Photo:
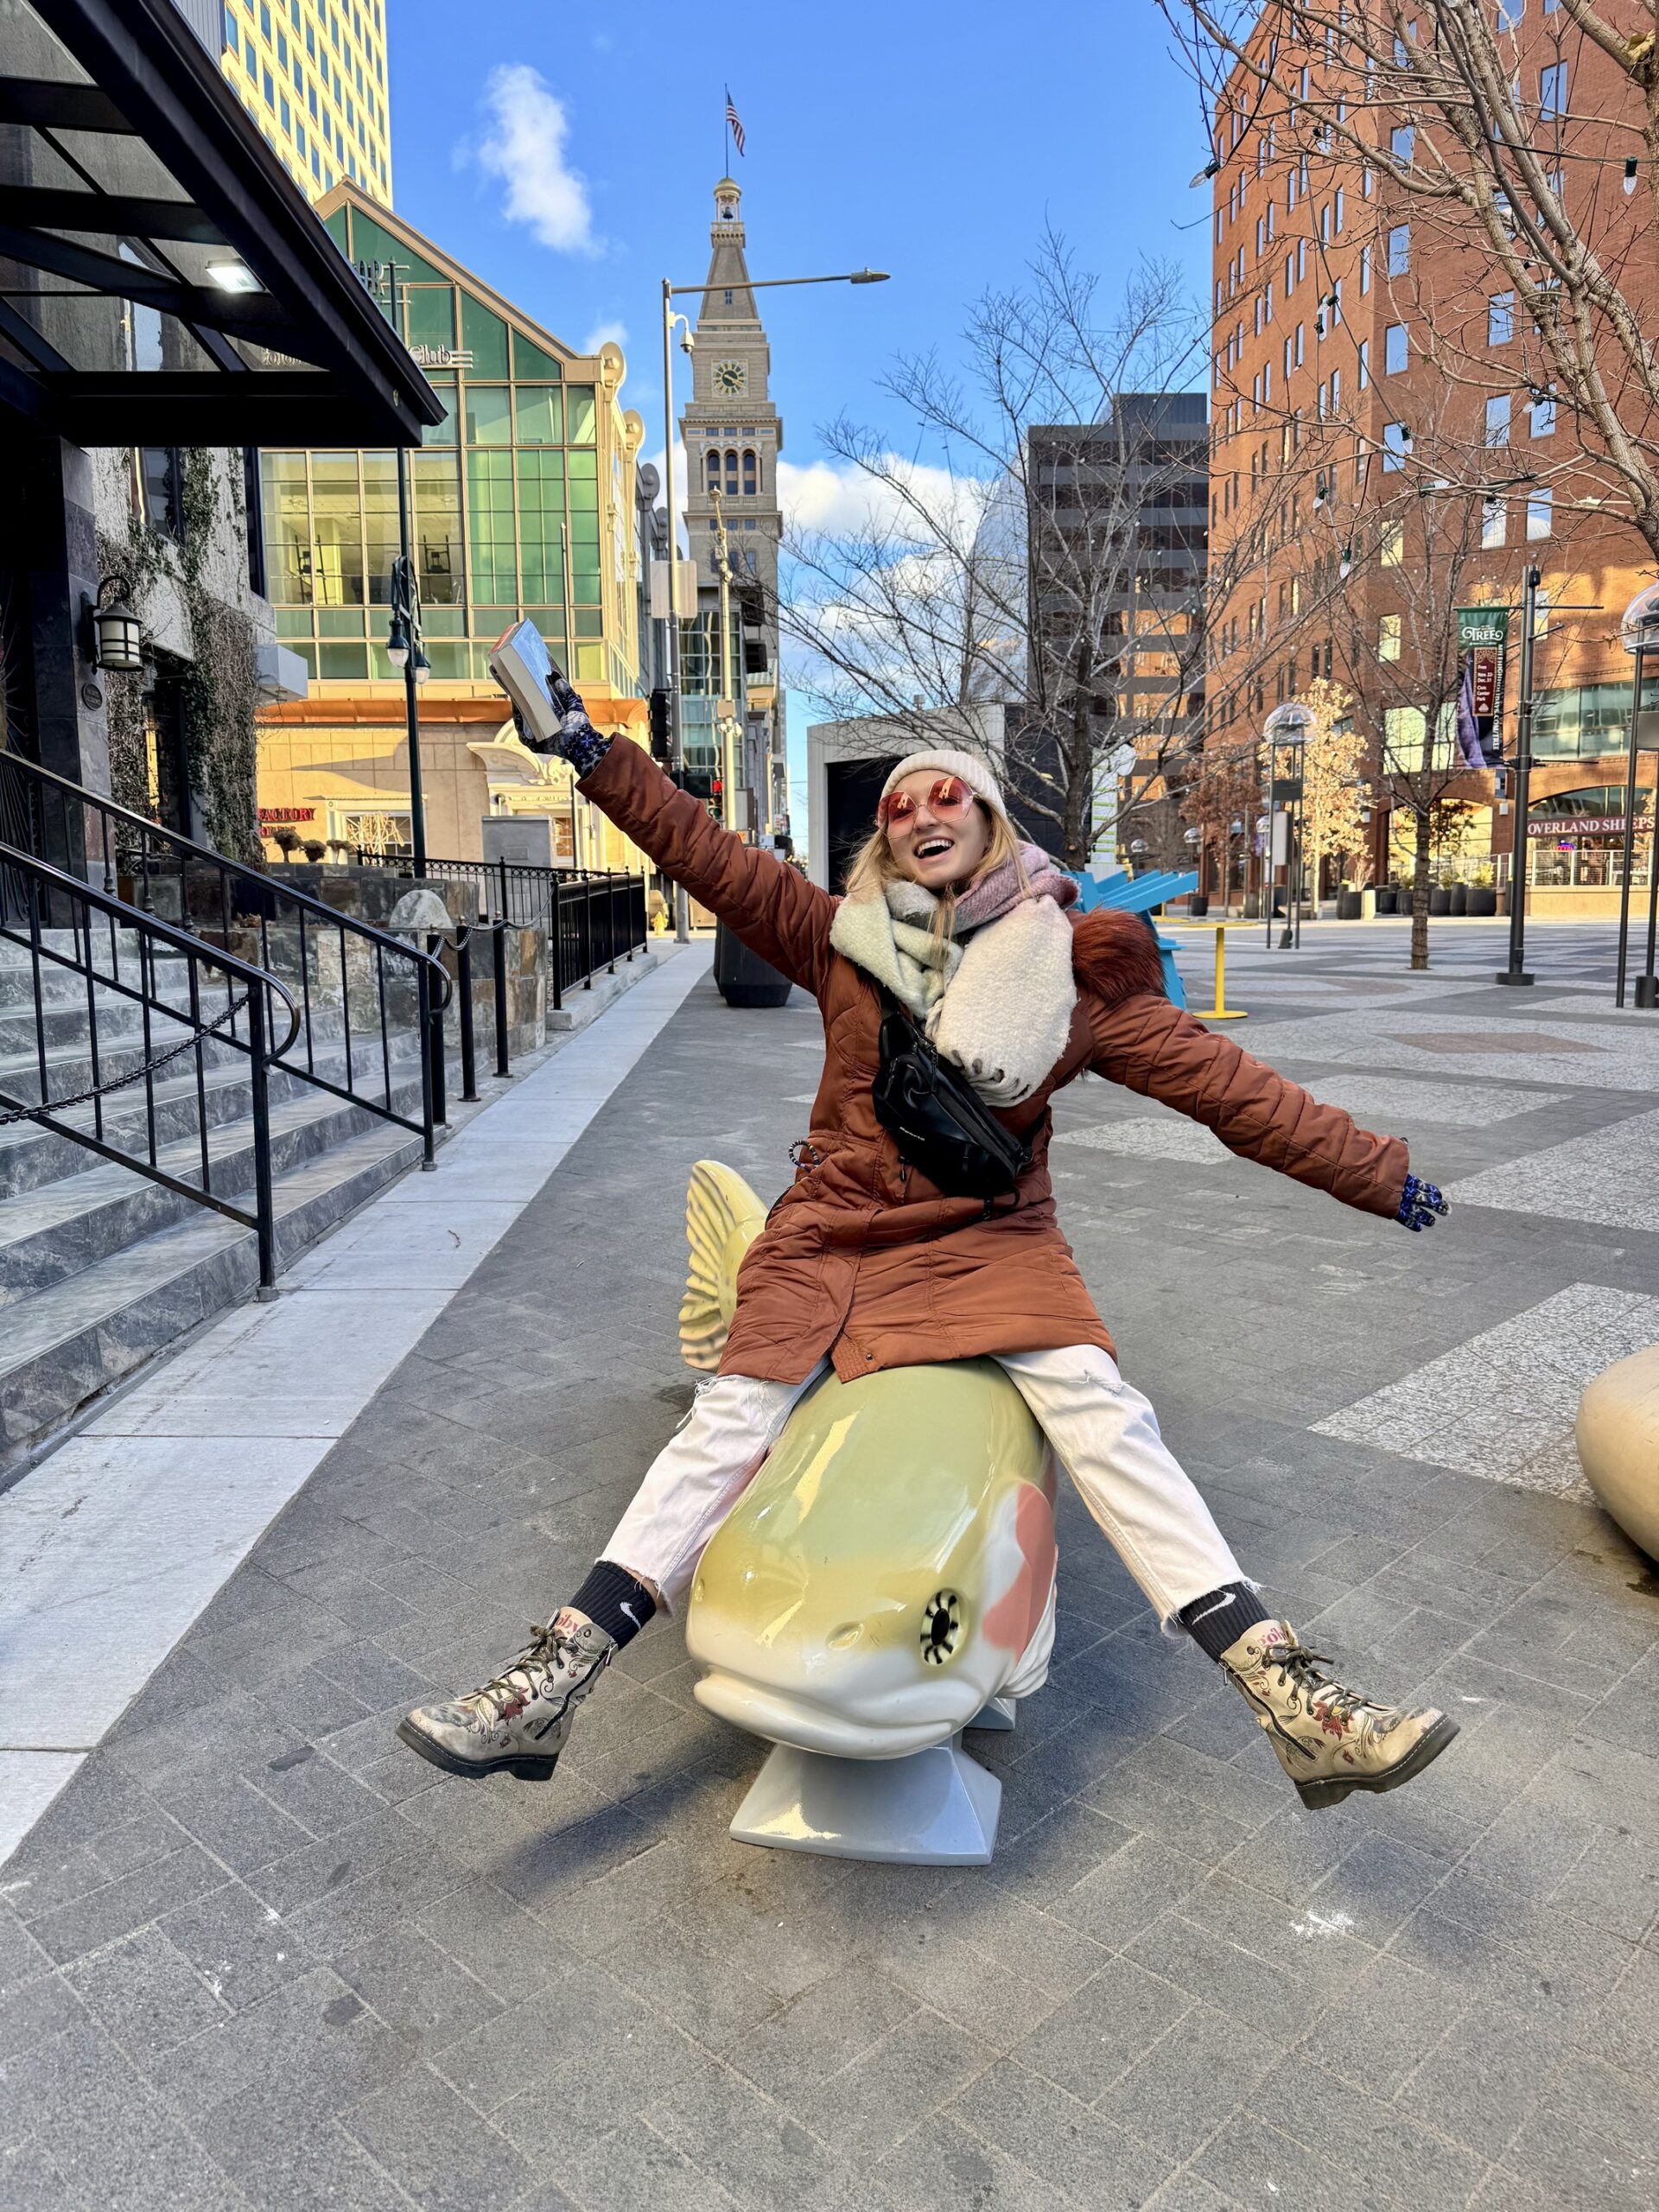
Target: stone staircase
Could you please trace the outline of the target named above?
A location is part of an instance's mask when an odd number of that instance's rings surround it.
[[[251,1294],[258,1281],[254,1232],[33,1122],[0,1126],[0,1489],[16,1477],[79,1411],[201,1321]],[[422,1157],[420,1137],[283,1069],[270,1073],[270,1123],[278,1268]],[[156,1165],[186,1182],[200,1181],[200,1128],[206,1124],[213,1192],[252,1210],[254,1155],[250,1065],[232,1046],[207,1045],[199,1087],[194,1052],[154,1078]],[[0,1089],[17,1098],[40,1097],[34,980],[22,949],[0,940]],[[67,1096],[92,1082],[86,976],[59,970],[43,980],[43,1020],[51,1096]],[[100,1079],[140,1068],[146,1059],[140,1008],[105,988],[97,996]],[[104,1098],[105,1141],[143,1155],[146,1147],[146,1086],[141,1082]],[[418,1121],[421,1067],[412,1031],[394,1040],[392,1103]],[[319,1072],[343,1081],[346,1046],[313,1020]],[[185,963],[158,963],[156,995],[183,1006]],[[358,1073],[378,1090],[380,1039],[361,1041]],[[149,1058],[188,1033],[153,1013]],[[60,1116],[71,1127],[94,1128],[90,1103]]]

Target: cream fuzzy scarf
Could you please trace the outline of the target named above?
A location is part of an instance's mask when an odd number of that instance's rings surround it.
[[[964,1072],[976,1091],[991,1106],[1008,1108],[1035,1094],[1064,1052],[1077,999],[1071,964],[1072,931],[1058,895],[1046,887],[974,929],[964,944],[933,931],[937,900],[919,885],[902,880],[887,886],[885,899],[840,903],[830,932],[833,947],[893,993],[923,1027],[935,1049]]]

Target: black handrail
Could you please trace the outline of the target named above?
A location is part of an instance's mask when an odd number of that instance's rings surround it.
[[[135,909],[153,914],[156,893],[164,884],[175,887],[179,909],[174,925],[229,952],[239,935],[255,938],[257,965],[266,972],[288,974],[298,990],[302,1020],[299,1051],[295,1058],[272,1054],[273,1064],[423,1138],[426,1160],[434,1159],[434,1098],[442,1094],[429,1061],[439,1025],[432,1017],[448,1004],[453,983],[441,960],[429,951],[338,910],[268,871],[236,861],[12,752],[0,749],[0,833],[50,865],[102,874],[105,895],[119,899],[125,881]],[[412,1037],[422,1064],[418,1116],[405,1113],[395,1103],[393,1028]],[[338,995],[323,983],[325,951],[332,957]],[[338,1012],[339,1036],[329,1039],[324,1027]],[[365,1006],[361,984],[371,978],[372,988]],[[353,982],[359,985],[354,1020]]]
[[[257,1234],[261,1294],[274,1294],[276,1249],[269,1112],[269,1072],[300,1034],[301,1007],[279,977],[10,844],[0,841],[0,938],[28,951],[33,983],[35,1097],[0,1086],[0,1123],[29,1121],[196,1204],[211,1209]],[[215,1191],[207,1095],[209,1046],[240,1053],[249,1061],[254,1193],[252,1211]],[[164,1147],[188,1147],[190,1130],[163,1140],[159,1133],[156,1078],[166,1068],[188,1058],[194,1076],[194,1134],[200,1183],[161,1165]],[[54,1095],[54,1065],[48,1039],[50,1017],[58,1008],[86,1020],[86,1049],[73,1039],[67,1065],[74,1087]],[[143,1147],[119,1141],[119,1118],[105,1103],[143,1085]],[[157,954],[165,950],[184,961],[183,1003],[162,990]],[[44,987],[49,973],[79,977],[86,989],[52,1002]],[[139,1016],[139,1036],[111,1034],[111,1016],[130,1019],[135,1009]],[[287,1022],[280,1044],[274,1042],[280,1009]],[[79,1107],[90,1107],[90,1122],[68,1118]],[[54,932],[70,938],[67,948],[48,941]],[[238,1016],[245,1017],[246,1037],[236,1033]],[[212,1012],[213,1000],[222,992],[223,1011]]]

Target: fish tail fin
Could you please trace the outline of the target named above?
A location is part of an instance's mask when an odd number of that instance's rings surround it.
[[[766,1208],[742,1177],[720,1163],[703,1160],[693,1166],[687,1197],[687,1231],[690,1251],[687,1285],[679,1315],[680,1345],[686,1365],[702,1371],[715,1371],[724,1351],[736,1303],[736,1276],[743,1257],[765,1224]]]

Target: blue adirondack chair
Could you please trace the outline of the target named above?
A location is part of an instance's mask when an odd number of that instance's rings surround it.
[[[1104,876],[1080,873],[1073,875],[1079,887],[1078,911],[1085,913],[1099,908],[1112,908],[1150,916],[1150,909],[1198,888],[1198,872],[1160,872],[1132,878],[1127,871],[1116,870]],[[1173,1003],[1185,1007],[1186,1002],[1185,988],[1174,963],[1175,944],[1162,938],[1148,918],[1160,953],[1166,992]]]

